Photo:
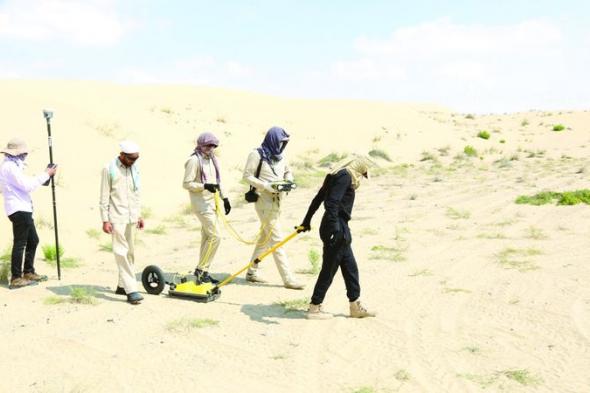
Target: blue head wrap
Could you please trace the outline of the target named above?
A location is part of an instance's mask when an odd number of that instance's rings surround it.
[[[266,134],[263,142],[259,148],[257,149],[263,160],[269,163],[271,159],[279,162],[282,158],[282,153],[286,145],[289,140],[289,135],[283,128],[277,127],[273,127],[268,130]]]

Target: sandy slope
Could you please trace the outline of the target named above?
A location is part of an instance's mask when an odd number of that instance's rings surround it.
[[[589,206],[515,205],[516,196],[544,190],[571,190],[587,187],[590,113],[586,112],[537,112],[467,117],[435,106],[338,101],[308,101],[280,99],[253,94],[183,87],[134,87],[82,82],[0,82],[2,106],[2,143],[14,134],[25,136],[33,148],[30,169],[44,167],[47,154],[42,107],[54,108],[55,155],[61,166],[58,191],[61,237],[67,256],[80,258],[82,267],[65,270],[61,283],[39,254],[38,269],[52,276],[50,282],[16,292],[0,286],[0,334],[3,340],[0,392],[155,392],[191,389],[213,389],[224,392],[477,392],[481,391],[590,392],[590,268],[587,262]],[[359,190],[352,225],[365,302],[380,313],[378,318],[367,320],[346,319],[347,304],[340,275],[329,292],[325,307],[337,316],[329,321],[306,321],[300,311],[287,312],[276,302],[309,298],[315,278],[310,275],[299,275],[309,286],[302,293],[281,288],[272,260],[265,261],[269,285],[253,286],[240,279],[224,289],[221,298],[210,305],[152,295],[139,307],[130,307],[111,292],[117,279],[111,254],[100,250],[108,236],[89,237],[87,230],[100,228],[97,206],[99,169],[117,153],[116,140],[129,136],[141,143],[144,202],[151,212],[147,228],[164,227],[165,234],[141,234],[138,270],[155,263],[173,272],[193,269],[200,235],[196,218],[181,213],[189,198],[180,186],[182,165],[196,133],[209,128],[222,138],[222,159],[235,208],[229,219],[247,237],[256,231],[253,208],[240,202],[245,187],[238,180],[247,152],[259,143],[264,131],[273,124],[282,125],[294,135],[288,152],[304,187],[291,194],[283,216],[285,232],[299,222],[320,180],[318,161],[328,153],[381,148],[394,162],[382,161],[376,176]],[[247,262],[252,248],[238,243],[226,233],[213,270],[231,273]],[[287,246],[294,269],[308,269],[308,252],[321,246],[316,233],[302,235]],[[96,290],[97,305],[43,304],[47,296],[67,297],[71,286],[86,286]],[[49,189],[35,194],[36,218],[44,245],[52,241]],[[180,318],[215,320],[218,326],[175,330]],[[1,248],[11,244],[8,220],[0,221]],[[479,157],[469,158],[462,153],[465,145],[475,146]],[[476,137],[477,131],[486,129],[492,135],[488,141]],[[559,133],[550,130],[557,122],[571,128]],[[300,169],[312,163],[315,171]]]

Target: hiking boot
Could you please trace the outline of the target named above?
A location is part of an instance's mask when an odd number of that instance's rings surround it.
[[[140,302],[144,299],[142,295],[138,292],[133,292],[128,294],[127,295],[127,302],[134,305],[140,304]]]
[[[22,277],[20,277],[12,279],[9,285],[9,289],[16,289],[28,286],[36,285],[39,283],[36,281],[34,281],[26,279]]]
[[[49,280],[47,279],[49,278],[45,275],[40,275],[36,273],[32,272],[34,273],[25,273],[22,278],[32,281],[40,282]]]
[[[376,313],[368,310],[361,304],[360,300],[357,300],[353,302],[350,302],[350,317],[355,318],[375,317]]]
[[[318,320],[323,320],[332,318],[333,315],[325,312],[322,310],[322,306],[321,304],[317,305],[310,303],[306,316],[307,319]]]
[[[252,272],[248,272],[246,275],[246,279],[248,282],[257,283],[267,283],[268,281],[263,278],[256,273]]]
[[[298,290],[302,290],[305,288],[305,284],[301,283],[297,281],[291,280],[292,281],[285,282],[284,285],[285,288],[290,289]]]
[[[119,286],[118,285],[115,291],[115,294],[120,295],[126,295],[126,292],[124,288]]]
[[[215,284],[219,283],[219,280],[217,280],[211,276],[209,274],[207,271],[203,271],[199,269],[196,269],[194,274],[196,277],[196,284],[209,283]]]

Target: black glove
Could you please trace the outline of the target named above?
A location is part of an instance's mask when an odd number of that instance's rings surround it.
[[[215,184],[208,183],[204,184],[204,189],[212,193],[214,193],[219,189],[219,185]]]
[[[311,221],[306,218],[307,219],[304,219],[302,223],[301,223],[299,227],[302,227],[302,232],[307,232],[311,230],[310,222]]]
[[[225,214],[227,215],[229,214],[231,210],[231,206],[230,202],[228,198],[224,198],[223,200],[224,204]]]

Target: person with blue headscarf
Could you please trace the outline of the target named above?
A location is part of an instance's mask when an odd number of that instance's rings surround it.
[[[254,189],[257,196],[255,208],[261,224],[258,240],[251,260],[253,261],[267,249],[279,243],[283,238],[279,220],[282,202],[285,195],[272,186],[274,182],[293,181],[293,176],[290,170],[287,160],[284,156],[284,151],[289,141],[290,135],[281,127],[272,127],[267,132],[261,146],[255,149],[250,153],[244,170],[243,179]],[[285,250],[280,248],[273,252],[273,257],[285,287],[291,289],[303,289],[304,285],[297,281],[289,266]],[[246,275],[247,281],[256,283],[267,282],[259,275],[259,267],[256,263],[251,266]]]

